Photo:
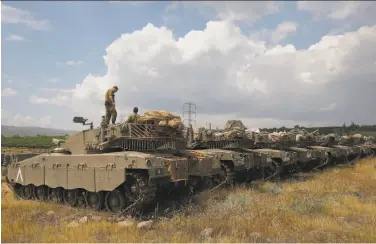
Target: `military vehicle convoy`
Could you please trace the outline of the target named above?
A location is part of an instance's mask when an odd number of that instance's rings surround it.
[[[276,178],[283,173],[292,173],[302,169],[311,169],[374,155],[376,148],[373,137],[363,141],[352,138],[344,138],[340,141],[336,135],[323,136],[305,131],[293,130],[287,133],[249,132],[240,120],[229,120],[221,131],[202,128],[194,132],[191,126],[185,135],[180,117],[163,110],[161,111],[150,111],[139,117],[135,123],[122,122],[114,125],[106,125],[102,122],[100,126],[96,128],[83,117],[74,117],[73,122],[91,126],[89,128],[70,136],[67,140],[55,142],[59,145],[53,151],[20,161],[14,161],[9,164],[6,178],[16,196],[22,199],[49,200],[74,206],[82,204],[94,210],[106,210],[116,213],[121,213],[127,210],[140,207],[155,201],[158,194],[187,190],[191,193],[221,186],[232,186],[237,183]]]

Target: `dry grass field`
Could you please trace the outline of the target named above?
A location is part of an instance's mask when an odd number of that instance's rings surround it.
[[[323,173],[312,173],[309,179],[302,181],[296,179],[282,182],[276,186],[271,183],[265,184],[257,188],[239,188],[231,190],[222,189],[201,195],[197,204],[185,208],[170,218],[160,218],[149,228],[137,228],[137,224],[132,224],[132,220],[128,220],[129,226],[121,226],[115,221],[109,221],[106,213],[92,213],[87,210],[78,210],[47,203],[15,200],[6,185],[2,182],[2,242],[376,242],[376,159],[359,161],[354,168],[337,168],[329,169]],[[68,226],[74,219],[78,220],[84,216],[88,216],[88,221],[73,227]],[[102,220],[97,219],[102,215]]]

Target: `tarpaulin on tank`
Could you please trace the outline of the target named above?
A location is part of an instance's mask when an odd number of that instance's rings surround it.
[[[225,126],[226,131],[227,130],[236,129],[241,130],[245,130],[247,129],[242,122],[243,121],[237,120],[228,120]]]
[[[158,111],[156,110],[153,110],[145,112],[143,116],[140,116],[140,120],[141,122],[146,121],[154,121],[155,124],[162,126],[168,126],[173,128],[177,128],[181,127],[182,123],[181,117],[173,114],[173,113],[163,110]]]

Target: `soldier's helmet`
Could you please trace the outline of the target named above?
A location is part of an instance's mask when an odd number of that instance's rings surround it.
[[[138,111],[138,107],[134,107],[133,110],[134,113],[137,113]]]

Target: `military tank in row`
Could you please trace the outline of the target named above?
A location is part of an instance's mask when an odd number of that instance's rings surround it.
[[[232,167],[235,172],[231,175],[242,175],[246,174],[248,178],[254,179],[258,177],[265,179],[269,179],[286,173],[290,174],[298,172],[302,170],[309,170],[321,168],[327,165],[332,165],[351,161],[355,161],[363,157],[368,157],[373,155],[372,150],[369,146],[364,146],[365,140],[357,140],[351,144],[348,136],[347,143],[339,143],[340,137],[334,134],[324,135],[320,135],[318,130],[310,132],[296,128],[288,132],[271,133],[267,132],[249,132],[240,120],[229,120],[222,130],[215,130],[200,128],[195,132],[194,140],[190,145],[191,148],[200,149],[205,149],[207,153],[218,149],[249,155],[245,158],[251,158],[253,163],[244,164],[251,166],[241,170]],[[263,173],[255,175],[254,171]]]
[[[155,201],[158,194],[168,193],[188,189],[190,193],[222,186],[230,186],[240,182],[247,182],[257,180],[267,180],[285,173],[294,173],[297,169],[311,165],[318,166],[347,159],[351,156],[350,149],[358,155],[360,150],[363,156],[369,156],[372,151],[372,143],[367,144],[348,140],[346,145],[338,145],[333,142],[333,137],[320,137],[316,135],[292,132],[275,137],[273,134],[248,132],[241,121],[229,120],[222,130],[202,129],[195,133],[191,126],[184,134],[184,127],[180,117],[166,111],[148,111],[133,123],[123,122],[108,126],[103,122],[96,128],[83,117],[74,117],[73,122],[90,127],[70,136],[67,140],[57,142],[58,147],[51,151],[19,162],[15,161],[8,165],[6,180],[17,197],[26,200],[53,201],[67,204],[74,207],[82,203],[93,210],[106,210],[117,213],[146,205]],[[354,148],[361,148],[357,152]]]

